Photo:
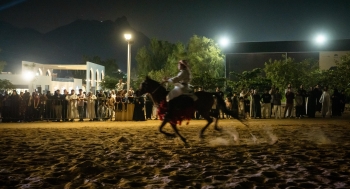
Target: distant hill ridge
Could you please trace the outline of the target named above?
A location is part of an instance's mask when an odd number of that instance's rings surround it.
[[[121,17],[114,21],[110,21],[82,20],[77,20],[69,24],[62,26],[44,34],[29,28],[17,28],[8,23],[0,21],[0,49],[3,49],[0,53],[0,60],[6,61],[7,65],[4,71],[10,71],[19,74],[22,60],[51,64],[74,64],[83,63],[82,60],[83,55],[92,56],[99,56],[103,59],[110,58],[116,59],[120,68],[126,71],[127,59],[127,43],[124,38],[124,34],[127,30],[133,34],[132,57],[132,67],[136,66],[135,56],[138,49],[149,44],[150,39],[142,33],[132,28],[128,22],[126,17]]]

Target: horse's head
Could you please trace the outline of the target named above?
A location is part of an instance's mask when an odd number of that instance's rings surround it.
[[[146,76],[145,80],[140,84],[140,88],[136,91],[136,95],[139,96],[140,96],[146,93],[151,93],[151,94],[155,92],[158,88],[162,87],[160,83],[152,79],[148,76]]]

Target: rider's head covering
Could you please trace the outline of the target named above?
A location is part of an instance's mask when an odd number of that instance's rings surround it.
[[[188,67],[188,64],[186,60],[181,60],[177,63],[184,65],[186,67]]]

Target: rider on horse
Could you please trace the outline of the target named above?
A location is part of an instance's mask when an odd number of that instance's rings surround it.
[[[173,99],[183,94],[185,94],[189,96],[196,102],[197,98],[193,93],[190,93],[189,83],[191,79],[191,74],[186,60],[180,60],[178,63],[178,67],[179,71],[178,75],[169,79],[165,80],[163,80],[163,83],[167,82],[172,83],[174,83],[174,89],[173,89],[169,92],[167,97],[168,99],[168,111],[166,117],[166,118],[170,118],[171,114],[170,110],[172,110],[174,106]]]

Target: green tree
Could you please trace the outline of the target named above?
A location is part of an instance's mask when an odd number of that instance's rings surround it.
[[[205,37],[201,37],[194,35],[190,40],[187,49],[187,59],[190,63],[192,74],[196,77],[200,77],[206,71],[214,78],[224,77],[224,67],[225,69],[224,60],[225,56],[221,51],[218,45],[211,39]]]
[[[267,79],[271,80],[272,84],[281,89],[284,89],[289,83],[296,87],[303,85],[304,87],[313,86],[318,83],[321,77],[321,73],[318,67],[318,62],[312,59],[308,59],[301,62],[294,62],[296,61],[289,56],[286,60],[285,55],[282,55],[282,60],[268,60],[270,61],[265,63],[264,71]]]
[[[261,68],[256,68],[251,71],[244,71],[241,73],[232,72],[229,74],[234,76],[233,77],[234,79],[227,82],[227,86],[233,89],[234,91],[239,92],[243,89],[257,89],[260,91],[265,90],[263,89],[271,87],[271,81],[264,76],[263,71]]]
[[[162,41],[155,39],[157,38],[152,38],[150,43],[148,47],[142,47],[138,52],[136,56],[137,66],[137,71],[139,75],[141,75],[146,76],[149,72],[154,71],[160,70],[164,68],[169,56],[172,54],[174,49],[176,45],[173,44],[166,41]]]
[[[321,83],[322,85],[327,86],[331,89],[336,88],[342,90],[347,90],[350,92],[349,90],[350,86],[350,53],[346,54],[346,55],[341,57],[340,61],[336,61],[336,67],[334,67],[328,70],[322,72],[322,76]]]
[[[3,79],[5,80],[0,79],[0,89],[6,90],[15,89],[15,87],[9,80]]]
[[[110,89],[108,90],[115,89],[115,85],[119,82],[117,78],[111,77],[109,76],[107,74],[101,82],[100,85],[103,90]]]

